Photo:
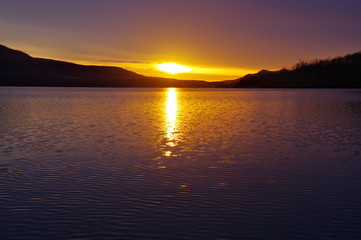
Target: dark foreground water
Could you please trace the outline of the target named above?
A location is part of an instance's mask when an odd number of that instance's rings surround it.
[[[0,88],[0,239],[52,239],[166,239],[204,239],[208,240],[245,239],[361,239],[361,90],[249,90],[215,89],[93,89],[71,88]]]

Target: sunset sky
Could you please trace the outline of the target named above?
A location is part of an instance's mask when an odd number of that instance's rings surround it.
[[[60,1],[38,0],[0,0],[0,44],[27,52],[32,56],[56,59],[85,64],[108,65],[123,67],[144,75],[170,77],[186,79],[223,80],[234,79],[243,75],[263,69],[278,69],[284,67],[290,67],[300,59],[309,60],[339,56],[361,50],[361,0],[355,0],[198,0],[64,0]],[[159,71],[155,65],[167,62],[175,62],[192,68],[191,72],[172,75]]]

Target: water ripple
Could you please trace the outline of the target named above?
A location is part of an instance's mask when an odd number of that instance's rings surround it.
[[[237,239],[358,239],[361,234],[359,227],[361,216],[359,183],[361,179],[360,171],[361,121],[361,96],[348,90],[321,91],[289,90],[258,91],[226,90],[177,90],[176,94],[160,89],[143,90],[123,89],[73,89],[69,90],[49,88],[0,88],[0,203],[1,239]]]

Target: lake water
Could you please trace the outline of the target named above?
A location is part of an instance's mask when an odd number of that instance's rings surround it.
[[[72,239],[76,240],[95,239],[197,239],[215,240],[238,239],[361,239],[361,90],[264,90],[218,89],[114,89],[84,88],[22,88],[0,87],[0,239]]]

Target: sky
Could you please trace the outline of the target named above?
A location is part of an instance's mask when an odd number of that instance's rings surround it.
[[[361,0],[355,0],[64,0],[60,1],[38,0],[0,0],[0,44],[23,51],[35,57],[49,58],[86,64],[119,66],[144,75],[176,78],[181,79],[199,79],[212,81],[233,79],[264,69],[275,70],[285,67],[291,67],[300,60],[310,60],[340,56],[361,50]],[[190,67],[192,72],[171,75],[157,70],[157,63],[173,62]]]

